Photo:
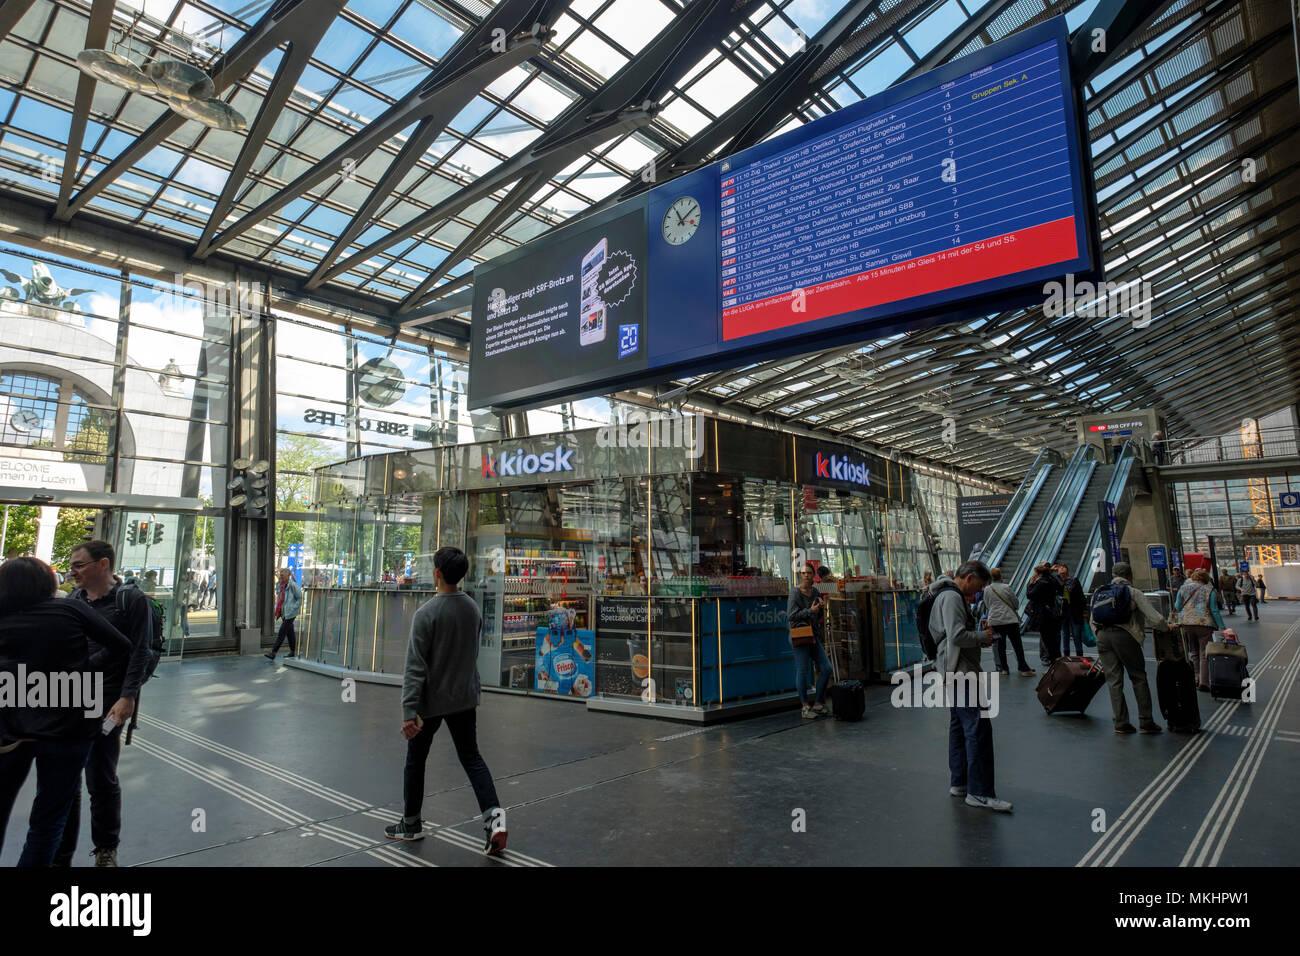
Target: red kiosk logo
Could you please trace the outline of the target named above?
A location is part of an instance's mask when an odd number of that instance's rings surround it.
[[[482,477],[498,477],[496,469],[496,463],[494,457],[485,453],[482,457]]]

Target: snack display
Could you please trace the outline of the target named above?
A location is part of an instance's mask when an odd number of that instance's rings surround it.
[[[538,627],[536,633],[536,669],[535,690],[586,698],[593,695],[595,687],[595,661],[590,649],[594,645],[595,635],[592,630],[575,630],[572,626],[573,615],[564,609],[550,615],[551,627]]]

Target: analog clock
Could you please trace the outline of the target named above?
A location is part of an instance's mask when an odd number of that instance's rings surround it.
[[[10,424],[15,431],[29,433],[40,428],[43,423],[43,416],[37,411],[30,409],[16,411],[11,417]]]
[[[665,214],[662,225],[662,233],[664,240],[673,245],[680,245],[688,241],[698,229],[701,219],[701,207],[693,197],[683,196],[673,202]]]

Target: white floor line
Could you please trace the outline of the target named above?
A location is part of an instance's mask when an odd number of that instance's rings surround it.
[[[171,734],[181,739],[315,796],[324,801],[387,823],[397,822],[401,813],[375,807],[367,802],[253,756],[154,717],[141,714],[140,722]],[[482,845],[473,836],[449,829],[445,825],[433,824],[437,829],[427,832],[430,836],[452,845],[482,854]],[[548,867],[553,865],[534,857],[508,850],[507,856],[494,858],[495,861],[513,867]]]
[[[1218,731],[1242,705],[1238,702],[1223,702],[1203,726],[1203,732],[1194,736],[1169,762],[1156,777],[1130,804],[1075,866],[1113,866],[1153,818],[1160,807],[1203,754]],[[1283,636],[1260,661],[1260,665],[1266,664],[1279,655],[1287,640],[1300,630],[1300,620],[1296,620],[1287,630]]]
[[[1231,832],[1252,787],[1270,740],[1271,733],[1277,724],[1295,683],[1295,675],[1300,672],[1300,650],[1297,650],[1290,661],[1277,694],[1269,701],[1259,725],[1261,732],[1250,740],[1230,772],[1219,793],[1188,848],[1180,866],[1217,866]]]

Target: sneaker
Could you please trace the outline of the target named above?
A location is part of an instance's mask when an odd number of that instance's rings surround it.
[[[1153,722],[1149,723],[1146,723],[1141,726],[1141,733],[1148,734],[1158,734],[1163,732],[1162,726]]]
[[[812,709],[815,714],[819,716],[827,716],[830,712],[823,703],[817,702],[812,705]]]
[[[263,655],[263,656],[270,660],[274,661],[274,655],[270,653],[267,653]]]
[[[813,710],[811,706],[804,704],[801,709],[801,717],[808,719],[815,719],[817,715]]]
[[[507,829],[499,829],[487,833],[484,849],[485,856],[498,856],[502,854],[506,848],[507,840]]]
[[[424,835],[422,821],[408,824],[404,818],[397,823],[385,828],[385,836],[390,839],[409,841],[422,839]]]
[[[950,787],[950,796],[955,797],[967,797],[967,788],[960,786]]]
[[[1021,676],[1026,677],[1036,676],[1036,670],[1032,669],[1026,669],[1019,672]]]
[[[967,794],[965,798],[965,804],[972,807],[988,809],[998,812],[1004,812],[1008,813],[1012,811],[1013,806],[1010,802],[992,797],[983,797]]]
[[[116,848],[95,848],[91,851],[95,859],[94,867],[118,867]]]
[[[1002,670],[998,671],[998,673],[1003,676],[1009,676],[1009,670]]]
[[[1132,734],[1137,732],[1137,730],[1131,723],[1123,723],[1125,724],[1116,725],[1113,731],[1117,734]]]

